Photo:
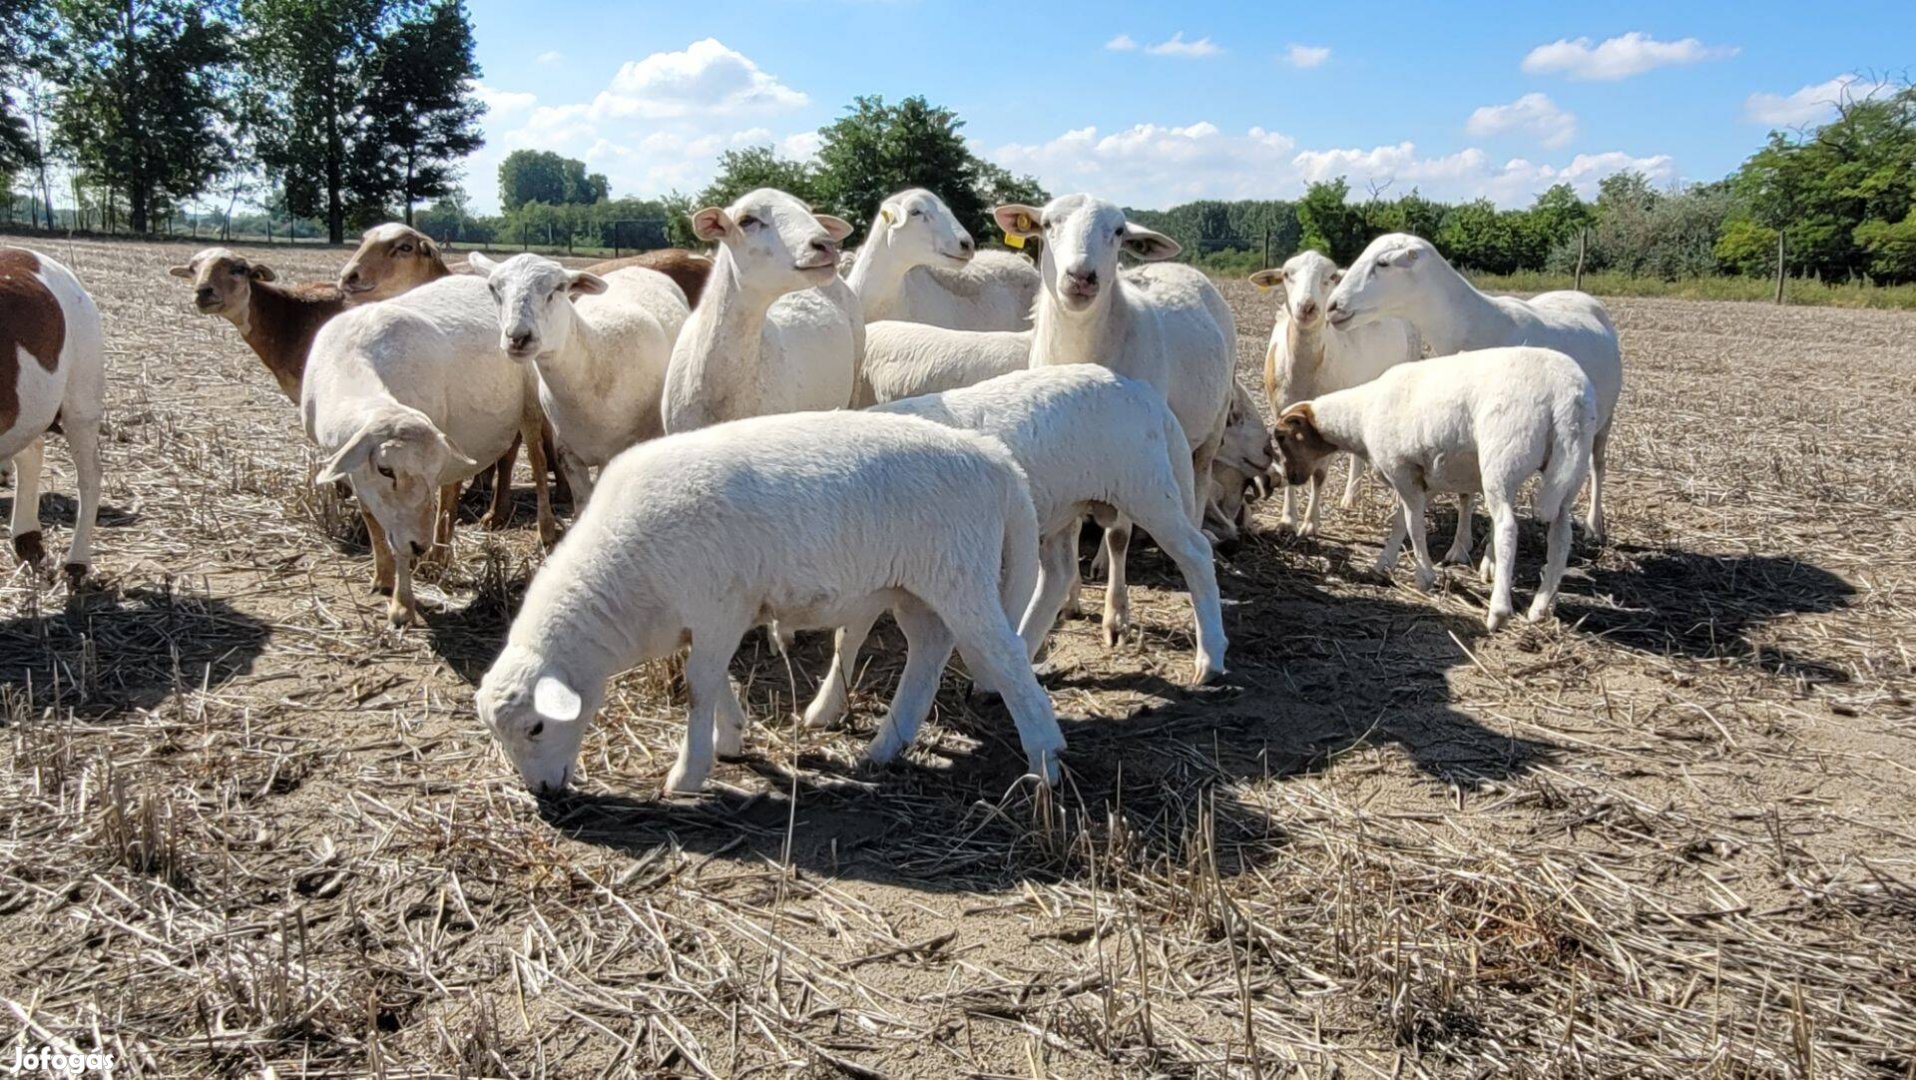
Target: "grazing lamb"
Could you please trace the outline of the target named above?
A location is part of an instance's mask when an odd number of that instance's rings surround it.
[[[893,320],[921,323],[957,330],[1016,331],[1031,328],[1033,302],[1040,287],[1039,275],[1029,259],[1007,251],[978,252],[973,238],[938,195],[917,187],[886,198],[847,274],[847,283],[859,297],[867,322]]]
[[[436,242],[418,230],[396,221],[375,226],[364,233],[359,247],[341,270],[338,280],[339,289],[354,303],[363,303],[388,299],[452,274]]]
[[[603,277],[617,270],[635,268],[654,270],[670,278],[680,287],[689,308],[697,308],[713,266],[713,260],[706,256],[681,249],[668,248],[596,263],[585,268],[587,272]]]
[[[299,403],[304,370],[312,341],[322,326],[349,306],[340,288],[326,284],[278,285],[274,270],[223,247],[213,247],[198,252],[185,264],[169,268],[170,275],[193,281],[197,310],[225,318],[233,324],[291,402]]]
[[[1435,492],[1482,494],[1492,519],[1494,586],[1486,624],[1494,631],[1512,614],[1511,587],[1517,543],[1516,499],[1527,478],[1542,474],[1535,509],[1549,527],[1546,566],[1528,617],[1535,622],[1551,611],[1568,555],[1571,503],[1586,476],[1598,421],[1597,393],[1592,381],[1572,359],[1555,349],[1510,346],[1455,354],[1391,368],[1371,382],[1293,405],[1280,417],[1274,441],[1286,481],[1300,485],[1330,454],[1341,451],[1365,456],[1391,486],[1400,504],[1377,568],[1386,575],[1394,567],[1407,529],[1417,562],[1416,585],[1427,592],[1436,580],[1423,535],[1426,495]]]
[[[955,330],[918,322],[887,320],[867,324],[863,383],[856,402],[860,407],[975,385],[1003,374],[1027,368],[1033,332]]]
[[[327,457],[318,481],[350,480],[366,522],[375,560],[374,589],[393,593],[388,616],[395,626],[418,618],[411,583],[412,561],[451,538],[445,524],[435,525],[435,505],[456,496],[456,486],[497,460],[519,435],[533,461],[541,539],[551,545],[558,532],[551,512],[540,432],[542,424],[533,374],[499,349],[499,318],[485,279],[457,274],[386,301],[349,310],[325,325],[315,339],[302,392],[302,414],[307,434]]]
[[[593,501],[532,583],[503,650],[477,691],[478,712],[532,790],[561,791],[570,780],[586,724],[600,707],[607,678],[642,661],[664,657],[691,643],[684,670],[690,698],[687,737],[665,783],[669,792],[696,792],[708,774],[715,753],[737,754],[743,718],[726,671],[743,633],[769,620],[794,629],[863,623],[885,609],[895,610],[911,648],[899,689],[866,754],[886,763],[911,742],[929,709],[954,642],[979,686],[1002,695],[1017,725],[1030,773],[1055,782],[1063,737],[1012,624],[1031,595],[1037,573],[1037,523],[1023,474],[1001,443],[909,416],[845,412],[769,416],[727,423],[642,444],[617,457],[606,469],[605,493]]]
[[[0,246],[0,462],[12,461],[16,478],[10,524],[10,539],[16,556],[36,568],[46,559],[39,515],[39,485],[44,456],[44,435],[51,431],[65,435],[77,473],[78,508],[64,566],[68,579],[77,585],[91,564],[91,537],[96,523],[101,491],[99,437],[103,412],[105,350],[100,317],[92,298],[71,271],[53,259],[24,248]]]
[[[1035,307],[1031,366],[1094,363],[1153,386],[1164,397],[1186,433],[1196,477],[1210,477],[1233,397],[1236,340],[1234,319],[1220,292],[1201,272],[1183,265],[1148,266],[1120,274],[1119,256],[1122,250],[1147,263],[1172,258],[1181,250],[1171,238],[1128,221],[1119,206],[1076,193],[1055,199],[1041,209],[1013,203],[994,208],[994,218],[1008,237],[1044,240],[1040,269],[1041,289]],[[1115,577],[1129,544],[1129,526],[1121,521],[1105,533],[1105,558]],[[1208,500],[1209,484],[1199,494]]]
[[[1249,529],[1249,503],[1272,464],[1270,436],[1250,391],[1234,384],[1232,402],[1223,439],[1213,463],[1211,496],[1206,503],[1206,519],[1221,540],[1236,539],[1240,528]]]
[[[1273,416],[1281,415],[1292,403],[1364,383],[1392,366],[1421,358],[1421,343],[1410,323],[1391,317],[1334,331],[1326,326],[1323,311],[1342,274],[1329,258],[1313,250],[1294,255],[1280,268],[1259,271],[1249,279],[1261,288],[1283,287],[1286,294],[1266,350],[1264,376],[1266,398]],[[1280,524],[1308,537],[1317,531],[1324,475],[1321,471],[1310,479],[1304,520],[1300,524],[1294,514],[1296,488],[1285,487]],[[1350,507],[1364,463],[1351,457],[1342,506]],[[1459,543],[1468,559],[1469,516],[1460,516]]]
[[[1066,365],[1013,372],[970,387],[893,402],[875,411],[918,417],[992,437],[1007,446],[1029,480],[1040,536],[1040,578],[1019,623],[1028,654],[1034,658],[1055,625],[1075,571],[1079,522],[1088,513],[1110,520],[1115,510],[1145,527],[1177,565],[1189,588],[1196,626],[1195,680],[1203,684],[1223,672],[1226,643],[1210,544],[1196,524],[1197,498],[1184,433],[1156,390],[1093,365]],[[830,671],[805,715],[810,726],[827,726],[842,716],[858,655],[871,627],[869,620],[840,628]],[[1129,617],[1120,569],[1106,595],[1105,634],[1112,643]]]
[[[603,466],[627,446],[662,435],[659,406],[673,344],[689,314],[682,291],[669,277],[649,269],[622,269],[602,277],[588,272],[568,270],[555,261],[532,254],[520,254],[500,263],[474,252],[468,264],[484,275],[497,309],[500,348],[513,359],[530,360],[537,374],[539,403],[554,429],[560,459],[578,506],[584,506],[592,492],[591,468]]]
[[[728,420],[782,412],[843,408],[852,402],[865,346],[865,326],[857,298],[835,272],[839,243],[852,228],[839,218],[813,214],[801,201],[781,191],[759,188],[725,208],[703,208],[692,217],[695,235],[718,246],[705,296],[686,323],[674,347],[662,405],[664,429],[673,434]]]
[[[1526,300],[1485,295],[1469,284],[1425,239],[1401,233],[1378,237],[1354,262],[1330,297],[1326,312],[1333,327],[1342,330],[1386,317],[1404,318],[1415,327],[1434,356],[1490,347],[1526,345],[1558,350],[1574,359],[1589,377],[1597,393],[1598,423],[1593,440],[1590,474],[1591,498],[1586,524],[1593,538],[1601,540],[1604,534],[1602,499],[1609,434],[1624,380],[1618,332],[1601,301],[1579,291],[1551,291]]]

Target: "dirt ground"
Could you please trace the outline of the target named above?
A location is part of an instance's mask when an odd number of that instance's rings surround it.
[[[1484,587],[1454,568],[1433,597],[1367,575],[1386,521],[1375,487],[1308,542],[1278,532],[1274,505],[1259,504],[1259,533],[1219,557],[1232,673],[1219,687],[1189,688],[1190,618],[1167,561],[1133,554],[1137,633],[1110,652],[1089,620],[1061,628],[1047,681],[1068,738],[1067,781],[1054,796],[1018,784],[1022,758],[1006,714],[948,677],[921,746],[885,770],[856,763],[900,664],[895,631],[874,652],[846,732],[797,733],[787,717],[824,670],[825,642],[802,638],[789,663],[749,637],[735,665],[754,719],[746,761],[723,766],[703,799],[660,798],[684,707],[668,663],[622,676],[585,750],[582,790],[542,804],[526,794],[477,724],[470,697],[539,558],[527,495],[509,532],[463,526],[425,627],[393,633],[366,588],[371,562],[336,501],[309,484],[314,462],[291,407],[227,323],[192,312],[186,285],[164,274],[188,246],[54,243],[101,301],[110,348],[110,432],[95,587],[77,598],[20,570],[0,579],[5,761],[0,761],[0,1034],[16,1045],[106,1050],[124,1075],[616,1076],[1916,1076],[1916,619],[1916,314],[1618,299],[1628,378],[1611,455],[1610,545],[1578,544],[1556,623],[1483,632]],[[1255,385],[1272,301],[1233,283],[1245,383]],[[72,483],[60,448],[45,490],[51,548],[70,525]],[[340,251],[254,252],[294,280],[330,277]],[[1542,532],[1525,525],[1518,606],[1536,580]]]

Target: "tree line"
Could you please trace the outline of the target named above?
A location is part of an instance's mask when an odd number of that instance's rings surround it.
[[[398,214],[410,219],[414,205],[455,191],[458,161],[482,145],[473,32],[463,0],[0,0],[0,190],[24,184],[49,229],[55,222],[50,167],[66,165],[71,214],[97,215],[101,224],[146,234],[190,201],[226,197],[229,208],[264,184],[272,190],[264,202],[292,217],[322,220],[329,240],[340,243],[348,230]]]

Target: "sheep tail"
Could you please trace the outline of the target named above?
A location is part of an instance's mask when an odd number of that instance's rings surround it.
[[[1202,529],[1204,505],[1208,494],[1208,476],[1206,489],[1200,493],[1186,433],[1168,406],[1162,410],[1163,438],[1181,503],[1193,524]]]
[[[1027,484],[1020,469],[1017,483],[1010,485],[1006,493],[1000,570],[1001,604],[1009,622],[1014,628],[1019,624],[1038,583],[1039,573],[1039,529],[1034,507]]]
[[[1543,482],[1539,489],[1538,516],[1545,521],[1553,520],[1563,511],[1581,488],[1589,472],[1597,417],[1597,405],[1594,387],[1586,381],[1582,393],[1572,402],[1559,404],[1551,410],[1548,457],[1542,470]]]

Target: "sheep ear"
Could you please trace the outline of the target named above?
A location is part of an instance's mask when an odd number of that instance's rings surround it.
[[[1408,247],[1381,254],[1378,259],[1378,264],[1395,267],[1407,267],[1414,264],[1420,254],[1420,249],[1413,247]]]
[[[194,277],[196,272],[193,266],[189,265],[177,265],[169,268],[168,273],[172,276],[180,278],[190,279]]]
[[[429,258],[440,258],[440,252],[436,244],[431,238],[422,236],[418,243],[419,252]]]
[[[1249,281],[1260,288],[1268,289],[1283,284],[1284,280],[1283,272],[1278,269],[1265,269],[1250,275]]]
[[[500,264],[481,252],[470,252],[467,258],[467,266],[483,275],[489,275]]]
[[[351,439],[324,464],[315,478],[315,485],[329,485],[348,478],[352,472],[367,465],[375,448],[384,436],[376,429],[377,420],[370,421],[356,432]]]
[[[1161,261],[1175,257],[1181,250],[1181,246],[1169,237],[1150,229],[1127,222],[1122,243],[1125,250],[1142,261]]]
[[[1038,236],[1042,231],[1041,227],[1042,211],[1023,204],[1006,204],[995,207],[992,212],[995,222],[1006,235],[1027,238]]]
[[[843,241],[853,231],[853,227],[847,222],[835,216],[823,214],[814,214],[815,218],[821,226],[825,228],[834,241]]]
[[[253,280],[264,281],[275,281],[278,275],[267,265],[255,263],[250,266],[249,275]]]
[[[442,433],[438,433],[437,440],[439,445],[450,458],[455,469],[477,471],[480,467],[480,463],[466,456]]]
[[[608,291],[609,285],[605,280],[597,275],[582,271],[569,273],[567,289],[570,296],[574,298],[586,295],[598,295]]]
[[[533,703],[534,709],[543,720],[559,723],[567,723],[577,721],[583,713],[583,701],[578,693],[558,678],[548,675],[539,677],[534,686]]]
[[[691,221],[694,234],[698,239],[710,243],[715,243],[734,230],[734,224],[724,209],[716,207],[709,207],[698,211],[692,217]]]
[[[883,224],[888,227],[898,224],[898,217],[892,209],[888,206],[882,206],[880,212],[880,217]]]

